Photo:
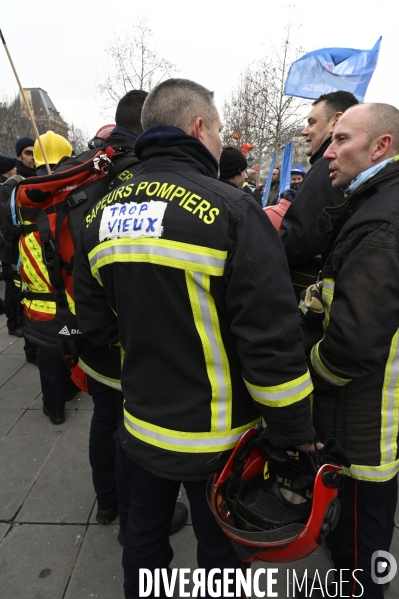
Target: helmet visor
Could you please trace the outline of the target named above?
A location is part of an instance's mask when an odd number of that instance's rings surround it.
[[[298,523],[290,524],[274,530],[267,530],[257,529],[254,525],[247,522],[240,516],[236,514],[232,514],[227,503],[224,498],[225,494],[225,485],[215,485],[212,478],[208,481],[207,490],[207,495],[208,503],[217,521],[230,538],[245,544],[258,545],[262,547],[269,546],[273,548],[278,545],[284,544],[298,538],[302,532],[306,529],[306,524]]]

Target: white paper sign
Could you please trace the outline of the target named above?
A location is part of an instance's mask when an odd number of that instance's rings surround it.
[[[163,229],[162,223],[167,204],[166,202],[152,200],[148,202],[138,203],[132,202],[124,204],[116,204],[105,208],[103,212],[100,225],[99,236],[100,241],[125,237],[133,239],[143,237],[162,237]]]

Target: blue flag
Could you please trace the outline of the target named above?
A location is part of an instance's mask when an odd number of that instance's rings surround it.
[[[270,190],[272,179],[273,171],[275,167],[276,157],[276,152],[274,152],[272,159],[271,164],[265,184],[265,185],[262,197],[262,207],[266,207],[268,197]]]
[[[291,171],[292,155],[292,142],[288,142],[285,146],[284,151],[282,158],[282,162],[280,176],[280,184],[279,195],[284,191],[290,188]]]
[[[371,50],[362,50],[346,48],[329,48],[316,50],[306,54],[292,64],[289,71],[285,85],[284,94],[290,96],[296,96],[311,99],[317,99],[320,95],[339,90],[352,92],[360,102],[364,101],[367,88],[376,66],[382,37],[381,36]]]

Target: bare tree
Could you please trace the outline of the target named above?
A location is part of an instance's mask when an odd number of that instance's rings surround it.
[[[253,154],[259,166],[276,150],[279,160],[283,151],[285,142],[296,134],[299,126],[303,121],[303,107],[309,103],[301,99],[284,95],[284,85],[290,65],[297,57],[301,50],[294,52],[289,43],[290,33],[291,28],[287,27],[287,35],[279,51],[274,50],[273,55],[251,64],[241,75],[237,89],[233,91],[229,99],[224,104],[224,144],[232,145],[232,136],[235,132],[240,138],[240,143],[244,142],[255,145]]]
[[[176,66],[163,57],[158,55],[156,51],[151,45],[151,38],[153,34],[145,19],[141,19],[134,25],[130,31],[125,33],[112,44],[105,50],[112,68],[105,76],[104,82],[100,83],[98,87],[106,102],[105,111],[116,105],[122,96],[132,89],[140,89],[148,91],[164,79],[171,76],[178,70]]]
[[[69,127],[68,137],[74,151],[74,154],[77,155],[87,150],[88,148],[88,144],[89,138],[87,132],[81,129],[72,123]]]
[[[223,111],[224,117],[223,142],[227,145],[231,145],[234,133],[238,138],[236,145],[239,146],[243,143],[248,143],[255,146],[254,151],[255,158],[259,161],[264,148],[270,141],[270,127],[269,94],[268,89],[269,71],[265,68],[261,69],[256,67],[249,67],[241,75],[237,89],[232,92],[229,100],[225,103]]]
[[[34,140],[36,136],[32,124],[25,108],[20,102],[19,95],[12,99],[3,96],[0,101],[0,154],[6,155],[11,157],[15,156],[15,144],[18,139],[25,136],[32,137]],[[73,123],[69,126],[60,118],[62,125],[58,125],[56,119],[41,115],[40,107],[33,103],[32,107],[37,127],[40,134],[46,133],[50,129],[56,133],[65,136],[68,128],[68,138],[77,154],[87,149],[87,143],[89,138],[86,132],[76,126]]]
[[[25,111],[21,111],[19,102],[17,98],[11,99],[4,96],[0,102],[0,154],[6,155],[11,157],[15,156],[15,144],[18,139],[25,136],[35,137],[33,127],[29,118]]]

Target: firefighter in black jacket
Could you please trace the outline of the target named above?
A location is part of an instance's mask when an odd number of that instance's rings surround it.
[[[331,240],[333,229],[339,226],[339,222],[333,221],[333,227],[322,231],[318,230],[317,223],[318,218],[325,208],[340,206],[344,201],[342,190],[332,187],[329,177],[328,164],[321,158],[331,142],[331,135],[338,120],[347,108],[358,103],[354,95],[345,91],[338,91],[320,96],[314,103],[308,118],[308,123],[301,133],[305,138],[307,146],[306,152],[312,166],[306,175],[295,198],[282,220],[282,229],[279,234],[285,248],[295,292],[298,300],[301,292],[314,282],[326,256],[321,257],[326,251]]]
[[[311,354],[311,371],[315,388],[313,407],[315,427],[321,441],[329,437],[337,437],[352,464],[344,489],[340,491],[341,513],[337,528],[328,536],[327,541],[336,569],[359,569],[356,576],[364,588],[351,582],[343,586],[343,596],[361,596],[365,599],[383,599],[383,584],[389,582],[388,570],[377,580],[372,559],[376,551],[388,552],[394,529],[394,517],[397,498],[397,474],[399,467],[398,432],[399,393],[398,376],[399,352],[398,338],[399,322],[399,111],[392,106],[381,104],[364,104],[349,109],[336,125],[332,142],[324,156],[329,161],[330,175],[334,189],[345,189],[350,217],[344,225],[334,244],[323,270],[323,295],[326,313],[324,338],[313,347]],[[388,564],[387,555],[380,556]]]
[[[121,361],[120,344],[92,347],[81,352],[79,358],[79,364],[88,376],[88,390],[93,399],[94,406],[89,439],[89,458],[92,469],[93,485],[96,493],[97,503],[96,520],[102,524],[110,524],[119,515],[120,531],[117,538],[123,546],[124,533],[126,528],[129,505],[123,473],[118,469],[115,473],[116,451],[115,433],[123,415],[123,398],[120,381],[121,375]],[[120,99],[116,110],[115,119],[116,125],[106,142],[107,147],[112,147],[120,158],[113,163],[118,172],[109,184],[108,195],[120,184],[131,182],[139,167],[139,161],[133,154],[134,143],[142,130],[140,121],[141,111],[147,92],[140,90],[131,90]],[[188,516],[187,507],[181,502],[177,502],[169,534],[173,534],[184,526]],[[97,140],[102,143],[101,139],[95,138],[88,144],[95,146]]]
[[[220,469],[242,434],[265,417],[271,441],[281,448],[288,444],[308,448],[313,435],[308,396],[312,387],[303,352],[297,314],[284,253],[270,222],[256,203],[244,201],[244,192],[226,186],[217,180],[221,125],[211,92],[189,80],[172,79],[159,84],[147,97],[142,114],[143,133],[137,140],[134,150],[143,163],[133,182],[123,183],[113,196],[103,199],[96,214],[88,215],[76,256],[75,293],[79,328],[96,344],[121,342],[123,356],[122,387],[125,400],[124,425],[120,431],[125,470],[131,490],[131,505],[124,546],[125,595],[128,599],[139,596],[139,568],[167,568],[173,555],[167,536],[180,483],[184,483],[190,503],[194,531],[198,541],[198,563],[201,568],[239,568],[239,562],[228,541],[215,522],[206,502],[206,483],[210,474]]]

